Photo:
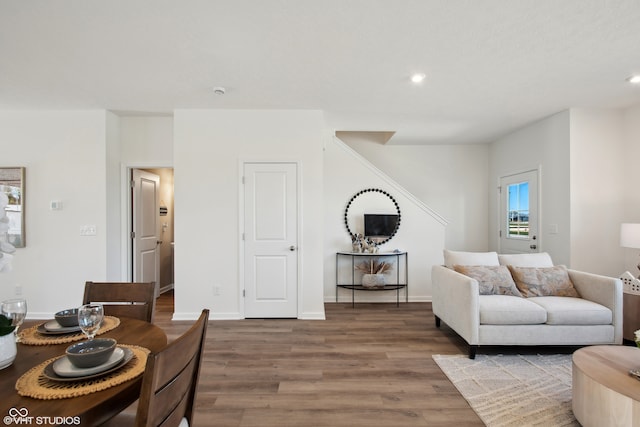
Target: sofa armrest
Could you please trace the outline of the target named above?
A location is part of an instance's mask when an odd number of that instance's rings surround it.
[[[615,330],[615,343],[622,343],[623,301],[623,286],[620,279],[569,269],[569,277],[582,298],[605,306],[612,311],[613,319],[613,323]]]
[[[471,345],[477,345],[479,338],[479,286],[478,281],[441,265],[433,265],[432,270],[432,307],[434,314],[446,323]]]

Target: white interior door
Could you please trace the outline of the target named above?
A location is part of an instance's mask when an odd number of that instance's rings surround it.
[[[500,178],[500,253],[524,253],[539,252],[540,248],[538,236],[539,223],[538,206],[538,170],[533,170]]]
[[[159,176],[149,172],[137,169],[132,169],[132,210],[133,274],[133,280],[137,282],[155,282],[158,289],[159,277],[158,225],[159,217],[159,188],[160,180]]]
[[[297,165],[293,163],[244,163],[244,265],[245,317],[254,318],[284,317],[288,318],[297,317],[297,267],[298,259],[297,236]]]

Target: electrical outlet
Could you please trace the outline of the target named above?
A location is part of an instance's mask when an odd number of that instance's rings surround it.
[[[214,285],[213,288],[213,295],[216,296],[220,296],[220,294],[221,290],[219,285]]]
[[[22,285],[18,284],[16,284],[15,287],[15,296],[22,296],[23,288],[22,290]]]
[[[97,233],[97,229],[95,225],[85,225],[80,227],[80,235],[83,236],[95,236]]]

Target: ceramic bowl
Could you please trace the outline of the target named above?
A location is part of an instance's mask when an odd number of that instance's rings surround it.
[[[78,308],[69,309],[60,311],[55,314],[55,320],[63,327],[71,327],[78,326]]]
[[[66,350],[66,354],[70,362],[75,366],[79,368],[90,368],[105,363],[115,350],[117,342],[115,339],[107,338],[94,338],[96,339],[80,342],[69,346]]]

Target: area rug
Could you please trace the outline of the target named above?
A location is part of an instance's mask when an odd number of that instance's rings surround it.
[[[477,355],[474,361],[463,355],[433,355],[434,360],[486,425],[490,427],[515,426],[579,426],[572,412],[571,405],[572,394],[571,387],[572,368],[570,354],[559,354],[555,355]]]

